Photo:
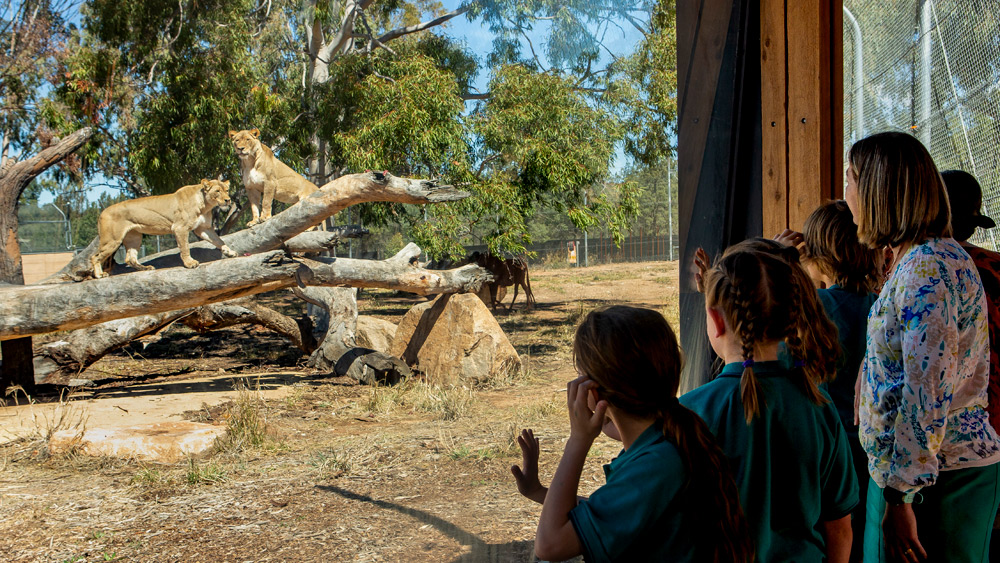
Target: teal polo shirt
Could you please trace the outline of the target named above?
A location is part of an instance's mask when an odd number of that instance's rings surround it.
[[[681,493],[685,483],[685,472],[679,452],[654,425],[644,431],[629,448],[604,467],[607,482],[568,514],[583,547],[583,553],[588,563],[611,561],[695,561],[694,542],[700,533],[683,519],[688,495]]]
[[[779,362],[757,362],[753,368],[760,385],[763,409],[750,425],[746,423],[740,392],[741,363],[727,364],[716,379],[682,396],[679,401],[702,417],[731,461],[742,504],[755,545],[757,561],[764,563],[771,561],[821,562],[825,560],[825,544],[819,526],[821,522],[839,519],[849,514],[858,502],[858,486],[846,435],[833,403],[814,405],[791,377],[786,364]]]
[[[845,429],[853,429],[857,434],[857,425],[853,424],[854,410],[854,386],[857,379],[859,368],[865,356],[866,348],[868,314],[878,295],[873,293],[858,294],[847,290],[837,285],[833,285],[826,289],[818,289],[817,294],[827,315],[838,330],[838,338],[842,349],[837,365],[837,377],[825,386],[837,410]]]

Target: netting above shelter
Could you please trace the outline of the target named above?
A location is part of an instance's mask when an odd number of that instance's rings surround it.
[[[983,187],[985,214],[1000,218],[1000,0],[888,0],[880,2],[844,0],[844,131],[845,149],[864,135],[889,130],[908,131],[917,136],[927,146],[940,169],[963,169],[975,175]],[[996,250],[1000,233],[980,230],[971,241]]]

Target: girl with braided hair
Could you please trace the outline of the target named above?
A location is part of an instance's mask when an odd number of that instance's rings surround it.
[[[615,306],[590,312],[577,329],[574,344],[574,363],[581,376],[568,384],[567,403],[570,416],[570,436],[549,489],[542,487],[537,478],[538,442],[527,429],[519,440],[524,456],[524,469],[512,467],[521,494],[543,504],[535,542],[535,554],[543,560],[562,560],[583,554],[588,562],[615,561],[644,561],[749,562],[755,558],[734,482],[726,459],[703,422],[676,399],[682,359],[675,335],[666,320],[656,311],[625,306]],[[603,428],[610,437],[621,440],[625,449],[605,468],[606,483],[586,499],[578,499],[577,492],[581,471],[591,445]]]
[[[848,561],[852,540],[850,515],[858,501],[858,486],[847,438],[836,411],[820,384],[833,376],[839,351],[836,331],[824,313],[810,279],[799,264],[795,249],[780,250],[775,243],[757,239],[733,245],[704,276],[709,339],[714,350],[726,363],[717,379],[682,396],[680,401],[704,420],[731,462],[759,561]]]

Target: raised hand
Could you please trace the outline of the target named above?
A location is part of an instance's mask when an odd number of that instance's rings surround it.
[[[606,400],[597,400],[595,407],[592,411],[588,403],[589,395],[597,392],[598,384],[586,376],[581,376],[567,384],[567,403],[570,421],[570,440],[578,440],[591,445],[603,428],[608,404]]]
[[[699,293],[704,293],[705,288],[704,287],[706,275],[710,265],[710,260],[703,248],[700,247],[696,249],[694,260],[695,270],[694,274],[696,287]]]
[[[786,246],[795,248],[804,243],[804,237],[802,233],[790,229],[786,229],[772,239]]]
[[[539,503],[543,503],[548,489],[541,485],[538,475],[539,441],[535,438],[531,429],[523,429],[517,438],[517,442],[522,452],[522,461],[523,469],[516,465],[511,466],[511,471],[515,478],[519,493],[527,498]]]

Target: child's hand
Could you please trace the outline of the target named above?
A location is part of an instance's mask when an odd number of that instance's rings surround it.
[[[591,393],[596,393],[598,384],[586,376],[581,376],[567,384],[567,403],[571,427],[570,440],[576,439],[583,440],[588,444],[592,443],[600,433],[604,424],[608,402],[604,400],[598,400],[593,411],[589,406],[587,401]]]
[[[538,477],[539,441],[535,438],[531,429],[524,429],[517,438],[517,442],[522,452],[522,460],[523,470],[517,465],[511,466],[511,471],[515,478],[519,493],[529,499],[541,504],[544,500],[547,492],[546,488],[542,486]]]
[[[694,264],[696,269],[694,274],[696,287],[699,293],[704,293],[704,286],[706,274],[710,266],[710,260],[703,248],[700,247],[696,249],[694,260]]]
[[[774,240],[785,246],[796,248],[800,245],[804,243],[804,237],[802,233],[790,229],[786,229],[774,237]]]

